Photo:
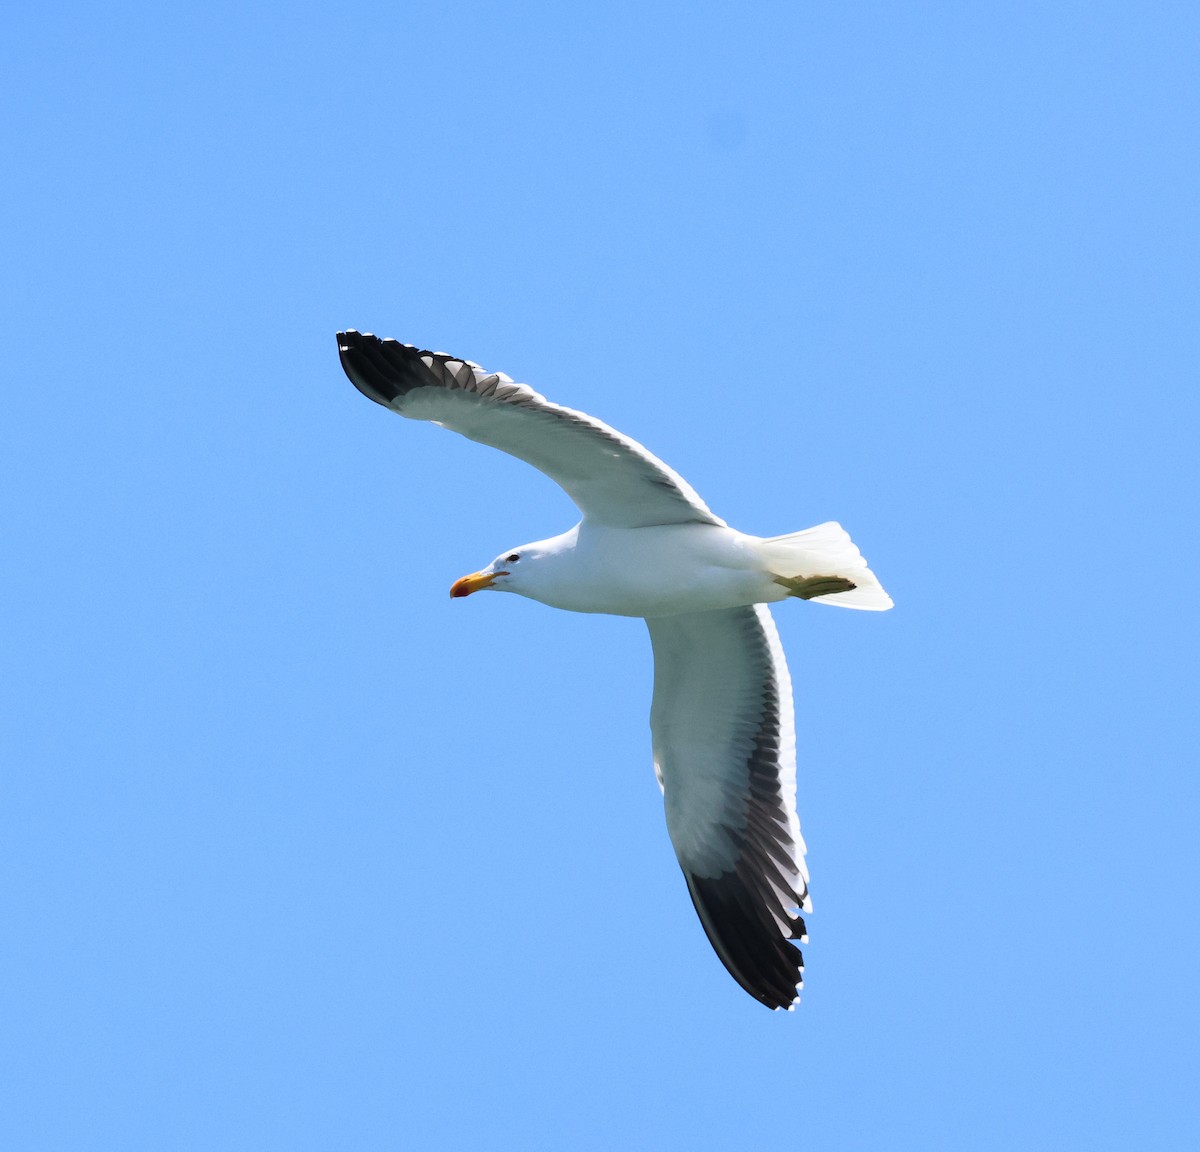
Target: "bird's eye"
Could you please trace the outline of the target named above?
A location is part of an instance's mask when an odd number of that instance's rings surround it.
[[[505,563],[514,563],[519,561],[520,557],[518,553],[513,553],[505,558]]]

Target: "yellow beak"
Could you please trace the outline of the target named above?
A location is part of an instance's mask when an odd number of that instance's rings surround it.
[[[501,573],[488,573],[476,572],[463,577],[454,582],[450,590],[450,597],[455,598],[468,596],[472,593],[489,587],[494,583],[495,577]]]

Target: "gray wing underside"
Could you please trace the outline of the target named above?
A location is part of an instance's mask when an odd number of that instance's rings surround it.
[[[802,981],[803,958],[793,941],[806,939],[801,910],[810,910],[804,854],[795,807],[795,741],[790,679],[772,618],[766,605],[647,619],[656,663],[651,719],[655,765],[663,789],[668,830],[700,921],[717,954],[740,986],[772,1009],[793,1005]]]
[[[723,525],[686,481],[638,443],[584,413],[553,404],[532,389],[499,373],[490,373],[468,361],[350,330],[338,333],[339,356],[347,376],[365,396],[409,418],[430,421],[526,461],[561,485],[589,522],[618,528],[694,522]]]

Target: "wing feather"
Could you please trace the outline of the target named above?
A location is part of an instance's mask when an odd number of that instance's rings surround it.
[[[584,413],[553,404],[532,389],[500,373],[489,373],[472,362],[351,330],[338,333],[339,356],[347,376],[365,396],[407,417],[430,421],[519,458],[548,475],[564,489],[589,522],[616,527],[639,527],[692,522],[723,525],[686,481],[638,443]]]
[[[770,1008],[790,1007],[802,982],[803,957],[791,941],[807,939],[801,911],[811,911],[804,854],[795,805],[795,741],[790,679],[774,624],[766,605],[647,619],[656,661],[651,721],[656,770],[663,788],[668,830],[702,926],[722,962],[744,989]]]

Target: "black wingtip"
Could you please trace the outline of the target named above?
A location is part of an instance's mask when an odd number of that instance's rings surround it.
[[[348,378],[361,393],[370,399],[386,407],[390,405],[398,392],[389,384],[385,374],[380,371],[379,365],[382,342],[369,333],[364,335],[352,329],[336,333],[341,364]]]
[[[339,357],[345,374],[359,391],[373,401],[387,407],[417,387],[437,385],[437,381],[420,358],[422,354],[420,350],[391,339],[382,340],[371,334],[350,329],[337,333]]]
[[[741,987],[759,1002],[772,1009],[788,1009],[796,1002],[805,964],[800,950],[781,934],[773,919],[748,898],[742,881],[732,872],[713,878],[700,877],[685,871],[689,891],[703,927],[720,960]],[[792,940],[804,936],[804,921],[796,915],[792,917]]]

